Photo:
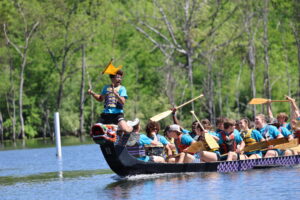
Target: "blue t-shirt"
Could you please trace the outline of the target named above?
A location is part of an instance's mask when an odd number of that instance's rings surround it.
[[[149,145],[151,144],[152,140],[150,138],[143,134],[140,134],[139,143],[140,146]],[[142,161],[147,162],[151,159],[150,158],[149,156],[145,156],[141,157],[137,158],[137,159]]]
[[[112,114],[122,113],[124,112],[123,109],[121,109],[114,106],[116,106],[114,102],[112,105],[113,106],[105,106],[105,110],[104,108],[103,113],[107,113]],[[127,91],[125,87],[124,86],[120,86],[120,88],[118,92],[118,93],[120,96],[125,98],[126,99],[128,98],[127,93]],[[102,90],[101,95],[105,95],[109,93],[108,88],[111,86],[109,85],[105,85],[103,89]],[[114,95],[110,98],[114,98],[113,99],[112,101],[116,101]]]
[[[287,137],[292,134],[286,127],[280,127],[279,129],[281,133],[284,137]]]
[[[157,135],[157,137],[158,141],[164,145],[170,144],[169,143],[165,137],[161,135]],[[148,137],[152,140],[154,139],[152,137]]]
[[[186,145],[191,145],[191,143],[195,140],[188,134],[183,134],[181,137],[181,144]]]
[[[291,130],[291,126],[290,123],[285,123],[287,122],[283,123],[280,127],[284,127],[290,131]]]
[[[149,145],[151,144],[152,140],[153,139],[151,139],[145,135],[144,134],[140,134],[139,142],[140,146]]]
[[[277,137],[280,133],[279,131],[275,126],[271,125],[265,125],[264,127],[258,130],[262,135],[263,137],[264,138],[268,140],[272,139],[276,139]]]
[[[251,133],[251,138],[252,138],[256,140],[256,142],[260,142],[263,138],[262,134],[258,131],[254,129],[253,129]]]

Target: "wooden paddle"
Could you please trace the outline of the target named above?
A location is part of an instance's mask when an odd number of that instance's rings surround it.
[[[280,138],[271,140],[268,141],[258,142],[252,145],[246,146],[243,151],[246,152],[250,152],[258,150],[266,149],[267,148],[271,145],[278,145],[282,144],[289,143],[289,142],[287,138]]]
[[[192,145],[188,147],[187,152],[191,153],[195,153],[201,151],[206,150],[204,145],[203,142],[199,141],[197,141],[192,144]],[[205,132],[205,133],[204,137],[206,142],[210,149],[218,149],[219,147],[218,143],[215,140],[208,132]],[[204,128],[200,121],[195,114],[195,112],[194,111],[190,111],[193,115],[199,124],[201,129],[204,131],[206,130]]]
[[[164,118],[168,116],[172,113],[172,110],[168,110],[168,111],[163,112],[154,116],[150,118],[151,121],[155,121],[155,122],[159,121]],[[175,107],[175,109],[178,109],[196,100],[197,99],[198,99],[204,96],[202,93],[201,95],[190,100],[186,102],[179,106]]]
[[[267,101],[274,102],[291,102],[288,100],[272,100],[261,98],[254,98],[247,104],[263,104],[269,102]]]

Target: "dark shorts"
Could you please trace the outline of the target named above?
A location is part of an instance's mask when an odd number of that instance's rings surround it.
[[[122,113],[113,114],[107,113],[102,113],[100,117],[99,122],[103,124],[116,124],[117,126],[118,122],[119,122],[123,120],[124,120],[124,114]]]
[[[216,152],[217,157],[217,161],[223,161],[227,159],[227,155],[224,155],[222,156],[219,151],[214,151],[215,154]]]

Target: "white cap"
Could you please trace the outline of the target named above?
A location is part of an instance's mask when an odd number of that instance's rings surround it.
[[[128,126],[134,127],[135,126],[139,124],[140,122],[138,118],[136,118],[132,121],[128,121],[126,122]]]
[[[180,126],[176,124],[171,124],[173,125],[170,125],[169,131],[171,131],[182,132],[180,130]]]

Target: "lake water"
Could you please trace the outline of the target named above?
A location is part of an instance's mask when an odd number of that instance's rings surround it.
[[[113,173],[109,168],[103,157],[98,145],[94,144],[89,145],[67,146],[62,147],[63,160],[57,160],[55,155],[56,151],[54,147],[48,148],[28,149],[0,151],[0,200],[71,200],[114,200],[133,199],[154,200],[159,199],[166,200],[179,199],[212,200],[227,199],[238,200],[242,199],[246,200],[251,199],[255,200],[266,199],[279,200],[300,199],[300,167],[286,168],[279,168],[263,170],[254,170],[245,172],[229,173],[198,173],[137,176],[122,179]]]

